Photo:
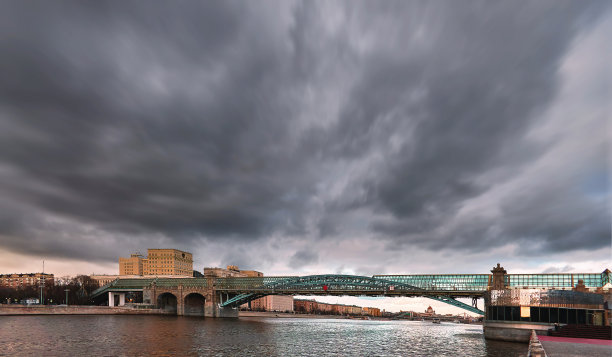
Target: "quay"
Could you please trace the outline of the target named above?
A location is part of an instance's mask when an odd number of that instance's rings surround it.
[[[172,314],[161,309],[151,308],[136,308],[129,306],[120,306],[116,307],[102,306],[72,305],[33,305],[3,304],[0,307],[0,316],[25,315],[166,315]]]
[[[612,340],[593,339],[546,336],[543,335],[539,336],[532,330],[528,352],[528,357],[571,357],[578,356],[601,357],[607,357],[612,356]]]

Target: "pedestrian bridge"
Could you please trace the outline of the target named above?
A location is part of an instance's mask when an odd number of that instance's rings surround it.
[[[425,297],[450,304],[478,314],[485,314],[476,305],[477,299],[483,296],[490,289],[525,288],[572,289],[581,281],[586,288],[595,289],[610,283],[610,271],[606,269],[603,273],[531,274],[505,274],[505,270],[499,266],[492,270],[493,274],[401,275],[387,275],[361,276],[332,274],[303,276],[251,277],[164,278],[118,279],[94,291],[93,295],[96,299],[108,293],[110,304],[113,294],[123,294],[127,292],[142,291],[144,300],[159,307],[173,309],[179,314],[186,314],[190,311],[201,311],[207,316],[223,316],[223,310],[233,309],[252,300],[268,295],[305,295],[404,296]],[[456,298],[472,298],[472,305],[461,302]],[[199,309],[199,304],[206,306]]]
[[[225,279],[217,282],[216,289],[222,293],[220,307],[235,307],[267,295],[325,295],[348,296],[419,296],[426,297],[454,305],[475,313],[482,314],[484,313],[476,307],[476,299],[484,294],[486,290],[486,279],[484,285],[480,285],[478,278],[472,280],[469,284],[446,286],[435,286],[430,283],[423,287],[376,276],[372,277],[334,274],[291,277],[262,277]],[[466,304],[455,299],[455,297],[473,297],[473,305]],[[227,297],[224,301],[223,294]]]

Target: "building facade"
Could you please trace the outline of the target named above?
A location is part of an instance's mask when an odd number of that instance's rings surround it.
[[[146,276],[193,276],[193,257],[191,253],[175,249],[148,249],[146,259],[138,254],[133,254],[128,258],[119,258],[119,272],[121,276],[129,275]]]
[[[22,288],[32,286],[39,286],[44,282],[44,286],[53,286],[55,281],[53,274],[39,273],[28,273],[24,274],[0,274],[0,286],[4,287],[17,288]]]
[[[186,252],[175,249],[148,249],[148,255],[146,260],[143,260],[143,275],[162,275],[185,276],[193,276],[193,258],[191,253]]]
[[[309,314],[313,314],[317,312],[318,307],[318,303],[314,300],[294,300],[294,309],[296,312]]]
[[[378,317],[383,315],[380,309],[372,307],[361,307],[353,305],[333,304],[324,303],[313,300],[306,300],[296,299],[294,302],[294,311],[298,313],[315,314],[345,315],[360,316],[362,315]]]
[[[144,275],[143,266],[143,262],[145,259],[142,255],[138,254],[131,254],[130,258],[119,258],[119,275]]]
[[[103,286],[106,285],[119,278],[125,278],[130,276],[120,275],[98,275],[94,274],[89,276],[92,280],[96,281],[99,285],[99,286]],[[141,277],[139,276],[134,276],[137,277]]]
[[[294,312],[294,300],[293,296],[277,295],[269,295],[264,297],[251,301],[251,310],[262,311],[289,312]]]
[[[222,278],[233,277],[262,277],[264,276],[262,272],[251,270],[240,270],[237,266],[233,265],[229,265],[225,268],[227,269],[215,267],[208,267],[204,268],[203,272],[205,277],[218,277]]]
[[[382,316],[381,310],[379,308],[369,307],[363,307],[363,314],[369,316],[378,317]]]

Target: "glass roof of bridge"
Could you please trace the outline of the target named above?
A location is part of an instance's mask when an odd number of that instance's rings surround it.
[[[512,274],[506,275],[506,285],[512,287],[543,288],[570,288],[574,287],[578,284],[579,280],[583,280],[585,286],[588,287],[594,288],[603,286],[609,282],[609,275],[604,273],[599,274],[593,273],[569,273],[565,274]]]
[[[507,274],[505,285],[510,287],[523,288],[570,288],[575,287],[578,283],[582,279],[586,287],[591,288],[601,287],[611,282],[611,272],[607,269],[600,274],[596,273],[570,273],[548,274]],[[426,289],[439,290],[486,290],[489,284],[490,274],[457,274],[453,275],[374,275],[375,278],[390,280],[415,286]]]
[[[430,290],[440,290],[481,291],[487,290],[490,274],[454,274],[452,275],[375,275],[374,278],[383,279],[418,287],[419,288]]]
[[[422,275],[374,275],[373,278],[396,282],[400,284],[404,284],[427,290],[454,291],[484,291],[488,289],[492,274],[450,274],[444,275],[424,274]],[[598,288],[611,283],[611,271],[607,269],[600,274],[594,273],[528,274],[506,274],[505,279],[505,285],[512,288],[535,288],[566,289],[575,287],[581,279],[587,288]],[[118,279],[96,290],[94,295],[113,289],[140,289],[154,282],[159,286],[175,286],[179,285],[204,287],[208,284],[206,278],[157,278],[131,279]],[[299,277],[284,276],[286,277],[259,277],[237,278],[215,278],[215,284],[216,288],[231,289],[247,289],[264,288],[282,281]],[[354,276],[329,275],[329,279],[346,277],[350,278]]]

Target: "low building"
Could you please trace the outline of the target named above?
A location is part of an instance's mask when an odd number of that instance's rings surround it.
[[[316,313],[316,312],[318,308],[318,304],[319,303],[314,300],[307,300],[295,299],[294,302],[294,311],[301,313],[305,313],[310,314]]]
[[[101,274],[99,275],[93,274],[89,276],[92,280],[96,281],[99,285],[99,286],[103,286],[106,285],[119,278],[142,277],[140,276],[132,276],[112,275],[105,275]]]
[[[381,311],[379,308],[369,307],[363,307],[363,314],[368,316],[379,317],[381,316]]]
[[[262,277],[265,275],[261,272],[260,272],[252,270],[240,270],[241,273],[246,275],[246,277]]]
[[[277,295],[269,295],[258,299],[251,301],[251,309],[259,311],[289,312],[294,312],[294,300],[293,296]]]
[[[15,274],[0,274],[0,286],[4,287],[17,288],[22,288],[32,286],[39,286],[44,283],[45,286],[53,286],[55,282],[54,274],[38,273],[27,273],[23,274],[17,273]]]
[[[231,277],[262,277],[264,276],[262,272],[251,270],[240,270],[237,266],[233,265],[228,265],[225,269],[216,267],[208,267],[204,268],[204,277],[218,277],[222,278]]]
[[[382,316],[381,309],[370,307],[361,307],[353,305],[333,304],[324,303],[313,300],[306,300],[296,299],[294,302],[294,311],[298,313],[319,314],[358,316],[365,315],[378,317]]]

